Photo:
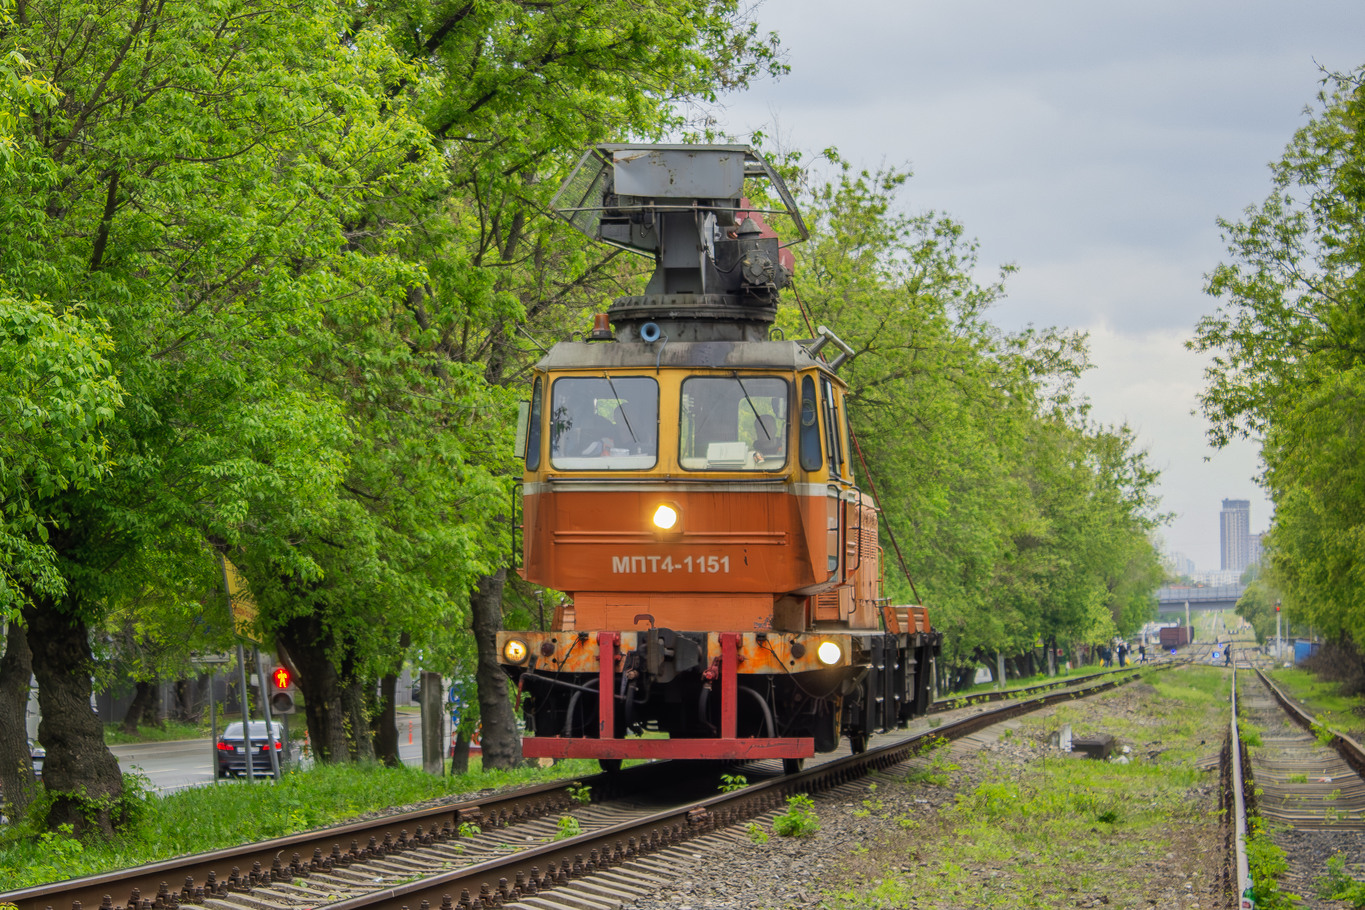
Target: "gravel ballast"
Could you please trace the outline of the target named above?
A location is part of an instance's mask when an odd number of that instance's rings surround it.
[[[876,779],[877,787],[816,797],[819,832],[804,838],[772,836],[772,814],[757,822],[769,837],[764,844],[736,837],[724,848],[708,852],[695,869],[627,910],[768,910],[772,908],[1051,908],[1055,907],[1172,908],[1208,910],[1229,905],[1223,885],[1223,855],[1219,811],[1217,753],[1222,741],[1216,732],[1194,740],[1199,771],[1180,795],[1181,805],[1170,825],[1125,827],[1122,820],[1139,812],[1122,792],[1103,795],[1114,802],[1114,825],[1076,818],[1076,846],[1045,844],[1035,852],[1010,849],[1008,839],[995,851],[962,841],[958,795],[1024,780],[1062,762],[1091,760],[1066,757],[1049,734],[1066,722],[1077,734],[1108,731],[1119,736],[1121,763],[1148,762],[1152,775],[1174,744],[1160,739],[1179,707],[1158,696],[1152,686],[1138,683],[1109,694],[1052,708],[957,742],[931,756],[921,756]]]

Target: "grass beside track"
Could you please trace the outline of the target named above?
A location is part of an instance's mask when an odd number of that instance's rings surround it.
[[[1167,673],[1147,673],[1136,691],[1130,687],[1083,702],[1063,704],[1044,716],[1029,716],[993,750],[974,756],[970,775],[948,762],[946,748],[899,785],[918,790],[948,785],[955,789],[932,808],[883,820],[878,838],[847,859],[846,885],[827,890],[822,906],[850,910],[900,906],[927,908],[1044,908],[1092,905],[1077,898],[1097,894],[1126,907],[1126,898],[1153,893],[1154,879],[1171,873],[1159,871],[1159,863],[1191,853],[1192,836],[1202,843],[1217,805],[1217,773],[1195,769],[1195,760],[1217,752],[1226,718],[1229,675],[1220,669],[1195,666]],[[1108,731],[1130,747],[1127,763],[1091,761],[1042,752],[1052,733],[1071,723],[1075,734]],[[1104,701],[1112,701],[1119,710],[1096,711]]]
[[[11,890],[244,844],[342,823],[370,813],[387,812],[401,806],[488,789],[598,773],[595,761],[566,761],[547,769],[527,767],[509,771],[476,771],[455,777],[435,777],[415,768],[351,765],[322,766],[289,772],[278,784],[230,784],[193,788],[163,795],[141,792],[137,797],[137,820],[131,828],[111,842],[81,842],[57,832],[37,835],[31,826],[23,823],[0,829],[0,890]]]

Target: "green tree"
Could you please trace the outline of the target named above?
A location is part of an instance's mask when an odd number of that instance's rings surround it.
[[[894,533],[906,563],[937,627],[947,632],[943,662],[969,680],[979,659],[993,662],[994,652],[1031,657],[1036,639],[1052,643],[1102,640],[1118,630],[1130,631],[1147,616],[1160,572],[1148,534],[1156,522],[1152,490],[1155,478],[1128,429],[1089,427],[1073,391],[1074,380],[1087,366],[1084,336],[1058,330],[1031,330],[1011,336],[989,323],[988,310],[1003,294],[1008,267],[994,285],[976,282],[976,251],[959,224],[934,212],[911,217],[898,212],[896,196],[909,176],[896,170],[856,173],[846,168],[828,182],[804,180],[794,159],[794,182],[809,186],[801,202],[813,237],[797,249],[800,311],[783,312],[785,331],[809,334],[817,321],[834,327],[855,351],[841,371],[851,386],[850,417],[859,442],[859,478],[876,482],[882,509],[882,528]],[[887,581],[898,600],[914,596],[906,578],[894,566]]]
[[[1295,133],[1281,159],[1271,165],[1272,191],[1262,204],[1248,208],[1239,221],[1220,220],[1232,258],[1213,271],[1206,290],[1221,301],[1218,312],[1201,320],[1191,348],[1215,354],[1201,402],[1215,446],[1239,437],[1260,439],[1264,471],[1261,480],[1276,507],[1270,561],[1286,610],[1331,636],[1365,640],[1365,581],[1360,567],[1365,564],[1365,466],[1357,455],[1365,443],[1365,312],[1361,265],[1365,258],[1365,146],[1361,129],[1365,108],[1365,70],[1328,74],[1311,121]]]
[[[451,604],[466,610],[476,638],[484,766],[507,767],[520,761],[520,744],[505,676],[495,661],[492,632],[504,624],[502,604],[510,544],[511,465],[507,430],[513,423],[515,393],[507,393],[539,353],[533,337],[562,337],[630,272],[619,268],[616,255],[588,248],[577,235],[543,217],[554,191],[584,148],[600,141],[660,137],[666,132],[705,126],[705,105],[761,76],[784,72],[774,36],[761,34],[737,0],[651,0],[635,3],[571,0],[543,3],[497,0],[490,2],[403,3],[363,9],[351,23],[352,34],[380,34],[422,74],[392,87],[409,99],[445,164],[440,186],[424,198],[405,200],[406,210],[377,205],[362,219],[368,223],[395,217],[415,225],[404,251],[424,265],[423,273],[390,301],[388,324],[415,358],[448,381],[447,394],[456,401],[449,418],[466,440],[454,467],[466,487],[458,514],[445,518],[459,545],[461,574],[447,579]],[[294,635],[290,651],[301,651],[308,635]]]
[[[40,736],[48,751],[44,783],[53,796],[48,822],[107,832],[119,823],[120,776],[90,705],[90,635],[120,598],[149,581],[138,573],[157,566],[172,589],[215,590],[204,542],[231,545],[267,514],[334,509],[349,427],[310,372],[309,354],[332,339],[329,317],[369,309],[404,267],[391,257],[357,257],[347,248],[347,228],[366,199],[426,185],[424,133],[398,115],[386,88],[406,70],[382,41],[342,40],[345,22],[335,5],[320,3],[275,7],[254,2],[158,7],[112,2],[87,7],[23,4],[0,39],[0,54],[21,53],[53,91],[14,133],[15,152],[0,213],[0,289],[19,300],[48,300],[54,312],[108,332],[108,359],[122,386],[122,403],[103,427],[111,468],[98,485],[52,490],[32,504],[65,586],[25,586],[23,611],[43,713]]]

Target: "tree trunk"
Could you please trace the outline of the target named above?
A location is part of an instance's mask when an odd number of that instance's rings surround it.
[[[507,769],[521,764],[521,740],[516,726],[513,705],[508,692],[508,679],[496,659],[496,633],[502,625],[502,594],[507,571],[503,567],[493,574],[480,577],[471,598],[471,618],[478,656],[476,678],[482,728],[482,763],[484,769]]]
[[[411,636],[406,630],[400,634],[399,644],[402,654],[394,663],[392,672],[381,678],[379,708],[374,722],[375,746],[377,757],[386,765],[397,768],[400,764],[398,732],[396,724],[396,690],[403,659],[411,645]]]
[[[179,677],[174,684],[173,710],[169,713],[176,721],[187,724],[193,724],[198,722],[200,713],[198,709],[201,699],[200,693],[203,691],[204,677],[202,674],[196,677]]]
[[[366,709],[364,693],[366,686],[362,681],[354,680],[345,685],[342,690],[342,701],[347,715],[348,745],[347,751],[352,760],[371,764],[376,760],[374,744]]]
[[[154,683],[138,680],[135,685],[135,694],[128,708],[121,726],[122,731],[126,734],[132,736],[137,734],[139,724],[146,722],[147,712],[153,696]]]
[[[471,744],[469,733],[457,727],[455,742],[452,750],[451,765],[451,776],[468,773]]]
[[[105,745],[100,720],[91,707],[92,690],[91,675],[93,660],[89,645],[89,631],[70,594],[61,605],[38,599],[23,610],[35,674],[39,687],[40,724],[39,739],[45,748],[44,785],[53,798],[46,821],[50,830],[69,823],[77,837],[93,832],[109,837],[125,820],[120,804],[124,791],[120,765]]]
[[[278,639],[297,672],[296,683],[303,694],[309,742],[314,758],[323,763],[347,761],[351,752],[346,733],[346,712],[343,705],[341,680],[330,658],[331,635],[321,630],[315,616],[308,615],[291,619],[278,631]]]
[[[143,723],[150,726],[154,726],[164,730],[166,717],[166,709],[163,686],[161,680],[154,678],[151,682],[151,697],[144,710]]]
[[[391,673],[382,677],[380,683],[380,693],[379,710],[373,726],[374,734],[374,746],[376,757],[387,766],[396,767],[400,766],[398,733],[396,725],[396,693],[398,678],[396,674]]]
[[[4,655],[0,659],[0,795],[4,798],[0,811],[12,821],[22,818],[38,789],[28,745],[26,719],[32,669],[31,655],[25,630],[17,620],[11,620],[8,625]]]

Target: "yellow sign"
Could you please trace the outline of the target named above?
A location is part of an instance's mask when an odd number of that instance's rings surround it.
[[[238,637],[260,644],[256,631],[256,623],[258,609],[245,578],[227,558],[223,555],[224,576],[229,598],[229,604],[233,619],[234,631]]]

